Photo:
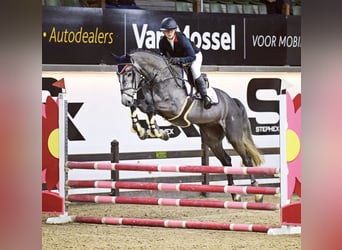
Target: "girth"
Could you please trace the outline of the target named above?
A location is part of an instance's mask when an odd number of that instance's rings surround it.
[[[182,127],[187,127],[191,125],[191,123],[187,118],[187,117],[193,106],[194,102],[194,98],[189,96],[187,96],[185,101],[181,109],[181,111],[179,114],[172,118],[167,119],[168,121],[174,125]]]

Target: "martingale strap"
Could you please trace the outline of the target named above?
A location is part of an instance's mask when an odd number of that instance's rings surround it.
[[[191,124],[191,123],[187,118],[187,117],[193,106],[194,102],[194,98],[189,96],[188,95],[183,105],[180,113],[174,117],[167,120],[171,123],[177,126],[186,127],[190,126]]]

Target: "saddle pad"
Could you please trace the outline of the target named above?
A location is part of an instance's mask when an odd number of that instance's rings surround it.
[[[211,103],[214,104],[218,104],[218,99],[217,95],[215,91],[212,87],[208,87],[210,88],[207,88],[207,93],[211,100]],[[185,87],[186,93],[189,97],[191,90],[191,86],[188,81],[185,81]],[[202,98],[199,93],[195,92],[197,93],[194,94],[195,98],[199,99],[203,99]]]
[[[215,91],[212,87],[208,87],[210,88],[207,88],[207,93],[211,100],[211,103],[214,104],[218,104],[218,99],[217,95]]]

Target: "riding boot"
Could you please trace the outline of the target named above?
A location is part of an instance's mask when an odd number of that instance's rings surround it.
[[[204,108],[206,109],[210,109],[211,107],[212,106],[210,97],[207,94],[206,82],[202,76],[200,76],[195,80],[196,86],[202,97],[204,104]]]

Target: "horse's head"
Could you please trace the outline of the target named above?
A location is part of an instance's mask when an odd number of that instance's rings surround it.
[[[121,103],[126,106],[133,106],[136,94],[139,89],[139,84],[141,80],[138,73],[134,67],[132,61],[131,57],[128,55],[124,55],[122,56],[117,58],[118,60],[118,68],[117,75],[120,83],[121,99]]]

